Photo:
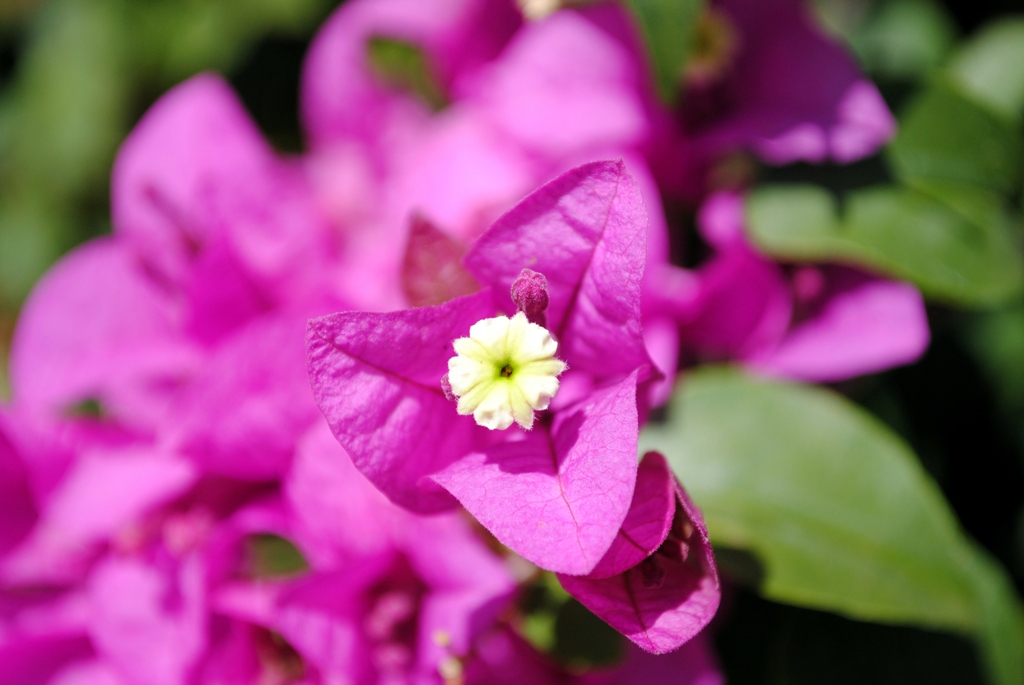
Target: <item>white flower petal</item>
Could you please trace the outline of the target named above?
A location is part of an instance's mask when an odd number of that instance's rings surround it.
[[[534,411],[546,409],[559,389],[558,375],[565,369],[565,363],[553,357],[558,346],[545,328],[530,322],[521,311],[511,318],[501,316],[482,320],[470,326],[470,336],[453,341],[456,356],[448,360],[449,381],[453,393],[459,398],[457,411],[464,415],[472,414],[478,424],[491,429],[506,429],[514,422],[529,430],[534,423]]]

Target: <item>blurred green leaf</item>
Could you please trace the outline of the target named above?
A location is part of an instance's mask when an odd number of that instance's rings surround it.
[[[1024,657],[1024,639],[1017,641],[1021,608],[1004,575],[965,538],[942,495],[908,447],[878,420],[829,390],[756,379],[730,369],[705,369],[688,376],[672,405],[673,423],[647,428],[641,436],[641,449],[663,451],[705,515],[714,543],[753,551],[763,562],[766,574],[760,591],[767,598],[871,621],[911,624],[973,634],[978,639],[994,682],[1004,685],[1023,682],[1024,669],[1014,670]]]
[[[1019,304],[1013,307],[980,314],[972,321],[967,334],[967,341],[979,360],[1003,402],[1013,408],[1013,414],[1024,413],[1024,305]]]
[[[115,149],[127,125],[128,94],[120,0],[52,0],[41,6],[31,23],[31,33],[10,87],[5,91],[0,124],[0,298],[13,305],[21,301],[41,274],[65,251],[81,240],[96,223],[81,203],[88,196],[106,199],[107,178]]]
[[[963,338],[994,392],[1007,433],[1019,443],[1020,451],[1024,455],[1024,423],[1019,419],[1024,413],[1024,304],[1017,303],[1013,306],[993,311],[978,313],[968,321],[963,330]]]
[[[554,652],[556,644],[556,622],[563,605],[571,599],[562,587],[553,573],[544,571],[538,574],[532,583],[524,587],[520,595],[519,608],[522,614],[522,619],[519,628],[521,635],[538,650],[547,653]]]
[[[765,186],[751,194],[747,201],[747,222],[753,241],[767,253],[782,260],[834,261],[858,265],[914,282],[926,295],[964,305],[990,305],[1013,297],[1024,285],[1024,261],[1013,238],[1009,220],[997,195],[956,183],[917,182],[917,188],[881,187],[855,191],[846,198],[846,210],[841,216],[835,198],[823,188],[807,185]]]
[[[897,136],[887,151],[897,175],[906,182],[941,180],[974,185],[1008,194],[1017,190],[1024,158],[1024,141],[1018,128],[1008,120],[965,94],[951,82],[939,80],[927,88],[910,103],[901,117]]]
[[[523,638],[539,651],[548,653],[554,650],[555,642],[555,622],[557,617],[557,613],[545,612],[541,611],[532,613],[524,616],[519,626],[519,631]]]
[[[704,0],[626,0],[637,18],[644,36],[659,92],[664,103],[674,104],[679,96],[682,76],[688,59],[693,53],[697,37],[698,23],[705,6]]]
[[[1018,293],[1024,283],[1024,264],[1010,228],[1010,221],[998,197],[969,187],[937,182],[918,183],[919,189],[882,188],[863,191],[851,195],[847,201],[846,230],[871,256],[870,261],[886,272],[915,282],[927,295],[965,305],[988,305],[1002,302]]]
[[[2,299],[0,299],[0,402],[9,402],[11,397],[9,372],[8,368],[11,337],[12,339],[16,318],[16,313],[13,309],[9,309],[3,305]]]
[[[941,65],[952,47],[956,36],[955,25],[944,6],[931,0],[894,0],[880,4],[876,13],[850,36],[852,46],[868,71],[879,76],[896,79],[919,79]]]
[[[31,40],[20,63],[16,82],[9,97],[4,123],[17,133],[3,137],[4,148],[0,152],[0,177],[5,185],[13,183],[45,192],[52,202],[62,202],[90,184],[103,188],[115,147],[126,124],[127,89],[118,0],[53,0],[44,5],[36,18]]]
[[[367,49],[368,60],[373,71],[382,82],[392,87],[410,92],[436,112],[448,105],[444,91],[433,73],[426,55],[418,46],[408,42],[375,35],[368,40]]]
[[[65,416],[98,420],[109,417],[108,413],[104,408],[100,399],[93,397],[78,401],[64,411]]]
[[[234,67],[255,40],[268,33],[294,33],[310,29],[336,2],[328,0],[155,0],[143,4],[131,3],[126,13],[126,23],[134,28],[131,34],[137,57],[137,67],[147,74],[147,78],[169,85],[207,69],[228,70]]]
[[[267,578],[284,577],[299,574],[309,569],[309,564],[293,543],[282,537],[271,534],[256,534],[248,537],[246,542],[250,571],[255,578]]]
[[[0,299],[12,305],[21,301],[28,293],[33,285],[51,264],[69,247],[69,237],[72,232],[70,218],[63,207],[39,197],[16,195],[0,201]]]
[[[974,97],[1004,115],[1018,121],[1024,116],[1024,17],[1019,16],[995,22],[975,35],[957,52],[950,65],[950,72],[963,88]]]
[[[645,431],[642,448],[662,451],[704,512],[715,542],[755,551],[765,564],[764,595],[776,600],[829,609],[852,617],[873,620],[914,622],[929,626],[965,629],[976,627],[974,599],[964,583],[965,552],[958,528],[935,485],[919,467],[913,454],[882,425],[829,391],[752,379],[732,370],[704,370],[688,376],[672,408],[673,424]]]
[[[978,640],[990,682],[1000,685],[1018,685],[1024,682],[1024,614],[1012,583],[1001,566],[977,545],[973,545],[971,576],[972,584],[979,603],[979,619]]]
[[[837,202],[830,192],[819,186],[799,184],[763,185],[746,198],[746,224],[753,240],[768,254],[786,260],[802,261],[854,259],[859,253],[857,246],[846,235],[839,216]]]

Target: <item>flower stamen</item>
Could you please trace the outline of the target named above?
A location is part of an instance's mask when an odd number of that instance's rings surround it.
[[[559,388],[558,376],[566,369],[565,363],[554,356],[558,346],[545,328],[529,321],[521,310],[511,318],[504,316],[484,319],[471,326],[469,336],[455,340],[453,344],[456,354],[448,363],[449,371],[447,378],[453,395],[458,398],[457,410],[460,415],[473,415],[477,423],[490,429],[506,429],[514,422],[526,429],[532,428],[535,411],[546,410]]]

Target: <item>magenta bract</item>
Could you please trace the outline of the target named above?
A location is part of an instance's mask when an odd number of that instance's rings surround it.
[[[558,575],[564,588],[584,605],[643,649],[658,654],[674,650],[697,635],[713,617],[721,599],[717,571],[702,516],[671,472],[663,456],[648,452],[641,463],[631,509],[615,542],[593,572],[585,576]]]
[[[855,268],[836,265],[800,265],[785,269],[757,253],[745,238],[742,199],[736,194],[719,193],[708,199],[697,218],[702,234],[718,251],[696,273],[695,294],[680,310],[683,346],[708,359],[737,358],[762,373],[813,381],[836,381],[912,362],[926,350],[930,337],[923,297],[913,286],[867,274]]]

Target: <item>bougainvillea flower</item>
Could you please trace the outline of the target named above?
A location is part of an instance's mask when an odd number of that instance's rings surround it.
[[[382,39],[401,42],[415,47],[425,56],[423,67],[445,94],[460,91],[461,81],[482,63],[495,57],[523,21],[512,0],[359,0],[345,3],[322,27],[309,51],[303,73],[302,108],[304,122],[314,144],[327,147],[340,143],[379,143],[389,133],[409,126],[401,120],[421,118],[430,112],[428,104],[405,97],[401,89],[376,72],[371,56],[371,41]]]
[[[202,341],[213,340],[249,316],[282,304],[330,292],[330,271],[336,251],[333,232],[298,167],[276,156],[227,84],[217,77],[202,74],[175,88],[154,105],[124,143],[116,161],[112,179],[112,217],[116,236],[133,247],[142,260],[165,284],[180,290],[188,305],[188,330]]]
[[[640,463],[636,488],[629,512],[618,535],[606,554],[587,576],[558,575],[564,588],[585,606],[644,650],[657,654],[672,651],[697,635],[713,617],[720,601],[720,591],[716,566],[702,516],[673,475],[663,456],[649,452]]]
[[[636,381],[651,374],[641,332],[639,307],[645,255],[646,217],[638,188],[620,162],[598,162],[572,170],[534,193],[503,217],[475,244],[465,262],[480,283],[492,288],[436,306],[387,313],[345,312],[310,321],[307,339],[309,371],[315,398],[336,436],[357,467],[393,501],[421,513],[454,507],[453,496],[502,542],[543,567],[576,574],[589,571],[611,543],[626,512],[633,489],[637,429]],[[457,338],[466,337],[473,325],[498,313],[512,314],[511,286],[525,267],[545,276],[550,300],[546,314],[549,332],[558,341],[559,357],[567,362],[566,385],[530,432],[514,428],[493,433],[459,414],[440,386]]]
[[[207,471],[250,479],[266,479],[284,472],[298,436],[317,418],[303,367],[302,326],[307,314],[319,311],[313,301],[302,301],[238,322],[212,345],[189,334],[184,319],[195,312],[181,306],[181,299],[148,271],[125,242],[105,239],[84,246],[67,257],[43,280],[26,305],[14,339],[12,361],[15,400],[21,411],[61,414],[83,402],[95,400],[106,417],[137,431],[159,434]]]
[[[304,368],[303,330],[306,318],[342,307],[335,236],[298,166],[279,158],[261,136],[235,96],[222,80],[205,74],[182,84],[158,101],[131,134],[117,157],[112,183],[114,235],[83,246],[66,257],[43,280],[26,303],[12,345],[12,381],[15,404],[28,412],[61,413],[93,400],[105,418],[159,440],[196,463],[204,472],[251,480],[270,480],[285,473],[297,440],[318,417]]]
[[[302,163],[325,209],[345,236],[340,275],[357,308],[384,310],[407,306],[400,287],[399,270],[412,215],[421,215],[460,240],[478,235],[503,211],[549,176],[537,180],[516,147],[496,137],[477,117],[464,115],[457,106],[438,108],[462,88],[461,83],[487,61],[495,57],[522,20],[511,0],[383,0],[364,0],[343,4],[318,33],[308,54],[302,80],[302,115],[311,146]],[[405,55],[397,67],[387,55]],[[423,86],[433,94],[426,99]]]
[[[473,658],[467,661],[463,672],[466,685],[516,685],[523,683],[542,685],[569,685],[577,681],[551,660],[540,653],[508,626],[496,625],[480,637],[475,645]]]
[[[88,584],[91,612],[89,633],[98,653],[124,675],[129,682],[148,682],[157,685],[172,685],[185,681],[189,672],[200,659],[207,645],[207,620],[206,591],[203,565],[198,557],[186,558],[179,564],[149,559],[111,556],[101,561],[92,571]]]
[[[407,511],[393,504],[358,471],[332,434],[325,421],[320,420],[300,439],[292,465],[283,482],[283,495],[290,514],[290,534],[313,570],[327,570],[349,564],[353,558],[372,556],[392,548],[409,515]]]
[[[293,311],[278,311],[255,318],[223,338],[206,356],[204,363],[180,389],[172,408],[174,420],[164,427],[168,440],[206,472],[249,480],[269,480],[286,473],[298,439],[319,417],[310,396],[304,368],[302,337],[304,316]]]
[[[153,554],[152,538],[160,536],[161,511],[195,484],[196,470],[186,459],[132,439],[131,434],[97,426],[94,431],[79,425],[88,421],[66,419],[48,424],[53,436],[34,435],[37,425],[19,430],[16,442],[30,473],[37,477],[32,498],[38,514],[29,532],[0,559],[0,604],[8,605],[12,597],[19,606],[3,606],[0,649],[12,649],[22,654],[20,667],[15,664],[5,668],[33,668],[29,662],[36,650],[49,669],[62,669],[61,682],[75,682],[74,677],[95,676],[98,680],[85,682],[179,683],[205,644],[203,609],[179,594],[174,578],[179,564],[171,555]],[[70,448],[72,457],[61,468],[51,472],[53,456]],[[5,678],[5,682],[50,682],[27,677],[23,680]],[[188,623],[181,623],[182,612],[191,612]]]
[[[623,8],[611,3],[603,3],[576,11],[559,11],[540,21],[530,22],[518,31],[504,52],[472,82],[462,98],[498,131],[501,137],[516,141],[536,157],[564,161],[601,151],[634,149],[650,136],[650,96],[639,42],[634,40],[630,17]]]
[[[307,663],[325,676],[348,678],[352,682],[433,681],[441,664],[469,654],[476,636],[494,621],[510,598],[515,585],[503,563],[479,541],[464,518],[456,514],[421,518],[389,502],[359,473],[323,424],[306,435],[286,484],[285,522],[290,537],[310,563],[309,570],[287,578],[233,579],[216,590],[217,610],[238,620],[249,622],[280,634]]]
[[[766,161],[781,164],[800,160],[849,162],[874,153],[895,132],[895,120],[874,85],[864,78],[852,57],[817,25],[809,6],[798,0],[720,0],[712,4],[702,27],[710,53],[692,63],[682,111],[685,129],[700,151],[719,152],[737,148],[751,148]]]
[[[647,84],[643,53],[627,11],[610,2],[557,13],[542,21],[522,23],[518,9],[509,1],[424,0],[401,15],[402,2],[366,0],[345,4],[318,35],[304,71],[305,121],[313,142],[304,162],[322,203],[347,236],[345,277],[357,293],[366,293],[368,280],[397,283],[401,254],[393,247],[407,241],[413,216],[421,216],[465,246],[532,189],[582,162],[622,156],[641,185],[648,206],[655,207],[659,199],[639,146],[649,138],[649,118],[656,106]],[[445,106],[433,112],[409,84],[393,83],[373,65],[374,40],[398,40],[420,55],[412,72],[423,71],[447,97]],[[661,212],[651,212],[648,269],[661,260],[660,244],[667,243]],[[394,295],[387,301],[357,300],[360,309],[383,310],[404,306]],[[367,106],[352,106],[366,96]]]
[[[38,515],[30,487],[29,474],[19,449],[9,435],[6,424],[9,419],[5,412],[0,412],[0,502],[3,502],[3,514],[0,518],[0,558],[19,544],[33,527]]]
[[[57,674],[82,662],[94,658],[94,652],[85,633],[85,626],[88,615],[88,604],[80,592],[62,592],[37,588],[30,592],[0,592],[0,680],[5,683],[62,683]],[[70,680],[66,682],[96,682],[105,684],[109,681],[78,681]],[[113,680],[111,685],[120,685],[119,681]]]
[[[737,359],[764,373],[812,381],[836,381],[912,362],[924,353],[930,338],[923,296],[910,284],[879,278],[850,267],[834,265],[798,265],[786,269],[758,254],[744,236],[742,198],[736,194],[720,193],[708,199],[697,218],[702,235],[718,251],[697,273],[696,294],[689,295],[679,311],[684,346],[701,358]]]
[[[11,551],[0,566],[0,576],[12,582],[31,583],[71,582],[80,577],[101,546],[147,513],[185,491],[195,481],[195,471],[189,463],[179,457],[146,446],[115,449],[99,447],[83,452],[74,462],[60,485],[40,506],[39,520],[21,545]]]
[[[62,259],[39,282],[24,305],[11,347],[11,376],[13,400],[21,410],[57,414],[86,399],[98,400],[129,423],[150,425],[166,408],[166,401],[140,391],[139,387],[180,378],[198,363],[198,352],[178,336],[184,313],[178,303],[146,274],[145,267],[131,250],[117,241],[106,237],[80,247]]]
[[[183,329],[192,339],[209,344],[255,316],[280,307],[337,297],[334,281],[338,251],[335,233],[298,165],[279,157],[263,138],[230,87],[216,76],[200,75],[171,90],[149,110],[119,151],[112,178],[112,216],[116,238],[133,249],[134,257],[150,271],[158,286],[172,290],[185,305]]]
[[[480,235],[498,216],[535,187],[585,161],[622,156],[650,208],[645,291],[660,291],[668,263],[668,236],[657,187],[643,157],[656,120],[670,127],[650,86],[642,43],[628,11],[617,3],[582,4],[523,24],[511,2],[491,2],[490,13],[512,12],[517,18],[503,27],[480,20],[467,34],[465,18],[481,11],[475,2],[426,0],[405,18],[393,15],[393,8],[402,4],[364,0],[347,4],[324,26],[308,59],[304,77],[306,126],[312,133],[312,148],[305,161],[323,204],[347,234],[346,248],[355,250],[344,271],[355,289],[365,293],[367,281],[406,282],[410,264],[437,259],[408,259],[423,247],[418,237],[426,220],[456,251]],[[449,100],[441,110],[430,113],[413,89],[387,82],[367,58],[372,37],[397,39],[414,45],[421,53],[426,74],[435,78]],[[671,392],[679,345],[675,322],[644,305],[645,339],[665,381],[648,385],[640,408],[662,404]],[[436,289],[414,277],[405,305],[438,304],[416,296]],[[397,296],[391,301],[358,300],[359,309],[385,310],[403,306]],[[337,98],[342,91],[373,96],[371,107],[351,107],[352,98]],[[476,56],[451,71],[451,55],[468,50]],[[407,244],[404,268],[393,245]]]
[[[827,265],[797,267],[791,277],[795,303],[794,321],[785,338],[773,348],[763,349],[750,355],[745,361],[750,367],[770,375],[821,382],[837,381],[914,362],[926,351],[930,338],[926,311],[920,292],[911,284],[878,278],[852,268]]]

